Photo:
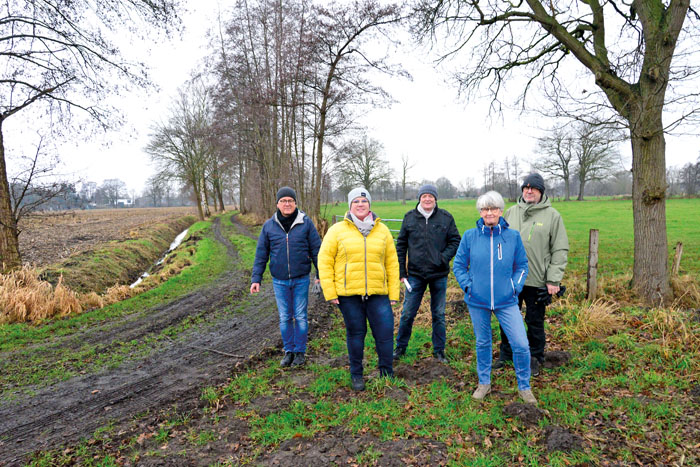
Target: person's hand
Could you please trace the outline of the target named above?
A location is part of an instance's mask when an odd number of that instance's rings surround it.
[[[329,300],[330,303],[337,305],[339,305],[339,301],[336,297],[336,299]]]
[[[320,283],[320,279],[318,278],[316,278],[314,283],[316,284]]]
[[[548,292],[550,295],[554,295],[558,293],[560,289],[560,286],[556,285],[548,284],[546,284]]]
[[[390,300],[390,305],[392,305],[392,306],[396,304],[398,302],[395,300]]]
[[[252,283],[250,289],[250,293],[258,293],[260,290],[260,283]]]

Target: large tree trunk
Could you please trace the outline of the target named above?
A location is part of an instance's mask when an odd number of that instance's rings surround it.
[[[651,136],[644,137],[632,135],[633,171],[634,258],[633,286],[638,295],[652,305],[670,305],[672,297],[667,268],[668,253],[667,242],[665,203],[666,196],[665,161],[665,140],[661,123],[661,116],[659,111],[657,131]]]
[[[21,258],[19,250],[18,235],[18,231],[15,218],[13,213],[6,167],[5,161],[4,138],[2,131],[2,120],[0,120],[0,271],[4,272],[21,267]]]
[[[564,180],[565,184],[565,201],[570,201],[570,181],[568,177],[567,176]]]

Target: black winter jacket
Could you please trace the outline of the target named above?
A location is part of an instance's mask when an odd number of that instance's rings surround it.
[[[400,270],[400,277],[417,276],[425,280],[430,280],[449,275],[449,262],[455,255],[460,244],[461,238],[452,215],[447,211],[440,209],[436,206],[432,214],[427,220],[416,208],[405,214],[397,242],[397,252]]]

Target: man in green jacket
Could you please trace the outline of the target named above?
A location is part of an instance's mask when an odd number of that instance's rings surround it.
[[[551,201],[545,194],[544,178],[536,172],[526,177],[521,187],[522,195],[516,205],[508,209],[504,216],[511,229],[519,230],[525,248],[529,266],[529,271],[523,290],[519,296],[519,306],[524,300],[526,307],[525,320],[531,355],[531,373],[533,377],[539,374],[540,364],[544,362],[544,352],[546,341],[544,326],[546,305],[551,302],[551,295],[558,293],[567,263],[567,258],[569,247],[567,234],[560,213],[551,206]],[[506,336],[501,329],[500,357],[493,367],[495,369],[502,368],[506,361],[512,361],[512,350]]]

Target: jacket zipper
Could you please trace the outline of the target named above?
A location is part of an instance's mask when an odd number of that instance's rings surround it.
[[[363,234],[364,246],[364,253],[365,257],[364,260],[365,270],[365,297],[369,296],[368,295],[368,282],[367,261],[367,247],[366,238]]]
[[[290,264],[289,245],[289,235],[290,234],[286,233],[286,242],[287,258],[288,274],[290,281],[291,279],[291,268]]]
[[[493,275],[494,270],[493,249],[493,227],[490,230],[490,282],[491,304],[491,310],[494,310],[494,301],[493,282],[494,284]]]
[[[498,249],[498,257],[499,261],[502,260],[502,246],[500,242],[499,242],[497,247]]]

